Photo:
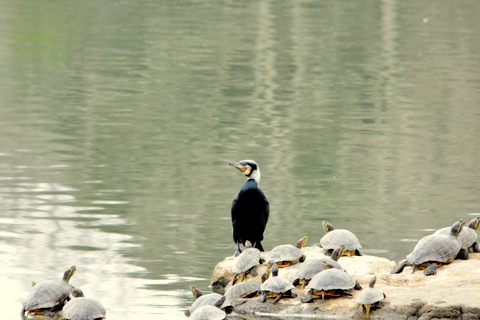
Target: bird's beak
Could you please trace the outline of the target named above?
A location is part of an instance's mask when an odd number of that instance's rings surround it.
[[[245,166],[240,163],[236,163],[230,162],[229,165],[234,167],[238,169],[240,172],[245,173],[247,170],[249,166]]]

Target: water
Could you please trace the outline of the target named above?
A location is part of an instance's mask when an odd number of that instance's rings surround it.
[[[192,283],[207,292],[214,264],[236,251],[231,239],[229,213],[231,201],[245,180],[228,162],[255,158],[262,170],[261,187],[271,203],[271,217],[264,240],[265,249],[309,235],[310,246],[322,237],[321,220],[355,231],[366,252],[398,261],[413,248],[414,242],[432,231],[479,212],[480,102],[480,43],[475,39],[480,30],[477,14],[480,4],[474,1],[370,2],[343,1],[334,3],[313,1],[282,2],[186,1],[107,1],[4,2],[0,4],[0,268],[0,303],[3,319],[16,319],[32,280],[60,278],[64,270],[75,263],[77,271],[70,282],[103,303],[110,319],[185,319],[183,312],[193,299],[188,289]]]

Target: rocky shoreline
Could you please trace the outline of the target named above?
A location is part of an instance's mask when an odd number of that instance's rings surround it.
[[[401,274],[390,274],[391,270],[396,266],[395,262],[384,258],[368,255],[349,257],[341,257],[338,261],[348,273],[358,281],[364,289],[368,287],[368,282],[373,275],[377,276],[376,288],[382,290],[387,297],[382,302],[382,307],[373,309],[370,314],[370,319],[405,319],[409,320],[418,319],[422,320],[433,319],[454,319],[469,320],[480,319],[480,253],[470,253],[470,260],[456,260],[451,263],[440,267],[436,275],[426,276],[420,271],[412,272],[412,268],[407,266]],[[310,303],[302,303],[299,299],[305,296],[308,290],[297,286],[294,290],[298,297],[281,299],[278,303],[274,304],[269,300],[264,303],[259,302],[257,298],[245,299],[238,299],[231,301],[235,308],[235,312],[241,315],[257,316],[310,318],[317,317],[323,319],[361,319],[365,317],[358,304],[354,302],[354,297],[359,291],[353,290],[350,296],[315,300]],[[228,257],[215,266],[210,285],[217,291],[228,289],[234,276],[232,269],[235,257]],[[307,260],[325,255],[324,250],[316,246],[302,248]],[[279,275],[293,282],[299,263],[280,269]],[[265,272],[266,264],[257,266],[258,276],[254,277],[248,276],[247,280],[251,280],[261,282],[261,275]],[[266,256],[268,251],[261,254]]]

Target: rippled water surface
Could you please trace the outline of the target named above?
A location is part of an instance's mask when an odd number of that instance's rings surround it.
[[[214,264],[235,252],[230,225],[230,203],[245,180],[228,162],[255,158],[262,170],[261,187],[271,203],[271,216],[263,244],[267,250],[278,244],[291,243],[306,234],[312,246],[323,236],[322,219],[357,233],[366,253],[398,260],[408,253],[419,238],[462,217],[469,218],[480,211],[480,42],[479,1],[374,1],[370,2],[276,1],[26,1],[0,2],[0,248],[0,302],[3,319],[17,319],[32,281],[59,277],[74,263],[78,269],[70,282],[106,306],[108,319],[185,319],[183,312],[193,299],[188,289],[192,283],[207,292]]]

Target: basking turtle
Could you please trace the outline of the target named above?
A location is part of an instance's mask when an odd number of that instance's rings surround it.
[[[261,264],[265,261],[261,258],[261,253],[259,249],[253,247],[250,241],[247,240],[245,246],[246,244],[246,249],[236,258],[236,262],[232,270],[235,275],[231,284],[234,285],[238,282],[244,281],[247,274],[249,274],[253,277],[257,276],[258,274],[255,267],[259,264]]]
[[[334,250],[330,257],[325,257],[310,259],[301,264],[298,269],[296,275],[298,278],[293,281],[294,286],[301,284],[303,288],[309,283],[310,279],[318,273],[325,270],[323,262],[327,264],[328,268],[335,268],[339,269],[343,271],[343,268],[338,262],[339,257],[342,256],[345,246],[343,245]]]
[[[361,306],[362,312],[364,308],[368,318],[371,307],[378,307],[378,303],[385,298],[385,294],[379,290],[374,288],[376,280],[376,276],[373,276],[369,282],[369,287],[363,290],[355,297],[355,301]]]
[[[360,290],[361,288],[357,281],[345,272],[336,268],[328,268],[327,262],[323,262],[324,268],[328,269],[319,273],[312,278],[307,286],[308,289],[310,289],[305,297],[301,299],[302,302],[307,303],[312,301],[317,296],[321,296],[323,300],[327,296],[333,296],[331,297],[346,295],[351,295],[348,291],[352,289]]]
[[[53,311],[60,310],[69,297],[72,286],[68,282],[75,272],[77,267],[73,266],[64,272],[64,275],[62,279],[52,280],[45,280],[35,284],[30,292],[23,302],[23,306],[21,313],[22,319],[25,315],[25,312],[39,314],[43,314],[47,311]]]
[[[72,290],[72,294],[75,298],[67,302],[60,313],[61,317],[65,319],[72,320],[98,320],[105,319],[106,315],[106,312],[103,306],[97,301],[93,299],[89,298],[85,298],[83,293],[80,289],[76,288]]]
[[[417,268],[424,269],[424,275],[433,275],[436,273],[437,267],[443,264],[446,264],[454,260],[456,257],[464,259],[468,258],[468,251],[462,247],[461,241],[458,239],[458,235],[461,231],[464,225],[463,219],[462,219],[452,225],[449,235],[441,234],[434,234],[423,237],[417,244],[413,250],[396,268],[391,271],[391,273],[401,273],[405,266],[413,266],[413,273]]]
[[[203,294],[201,290],[192,285],[191,284],[190,289],[193,295],[196,299],[190,307],[185,311],[185,315],[188,317],[197,309],[203,306],[208,305],[212,305],[222,309],[227,313],[231,313],[233,309],[233,306],[229,304],[224,304],[226,299],[223,295],[216,293]]]
[[[215,306],[207,305],[203,306],[202,306],[197,309],[191,314],[190,319],[195,320],[222,320],[226,319],[226,313],[222,310]]]
[[[259,291],[261,287],[261,283],[254,281],[246,281],[239,283],[230,287],[224,295],[228,301],[229,300],[241,298],[251,298],[257,296]]]
[[[334,249],[340,246],[344,245],[345,249],[342,255],[353,256],[360,256],[362,255],[358,249],[362,248],[358,239],[353,233],[348,230],[344,229],[335,229],[334,226],[326,221],[322,221],[322,225],[327,233],[320,239],[320,246],[327,250],[324,255],[331,255]]]
[[[268,278],[261,286],[261,296],[259,299],[260,302],[265,302],[268,297],[274,297],[275,299],[272,303],[277,303],[282,297],[286,297],[295,298],[296,294],[291,291],[295,288],[291,282],[279,277],[278,276],[278,268],[277,264],[273,264],[271,269],[271,273],[272,277]]]
[[[270,251],[265,260],[267,261],[267,268],[269,269],[275,262],[278,267],[282,268],[296,263],[305,261],[305,256],[301,249],[306,243],[309,237],[305,236],[298,240],[295,246],[289,244],[281,245],[275,247]]]
[[[468,227],[464,227],[458,236],[459,240],[462,242],[462,246],[468,250],[472,249],[473,252],[480,252],[480,249],[477,240],[478,236],[476,231],[480,224],[480,215],[479,217],[474,218],[469,222]],[[435,234],[439,233],[449,235],[451,231],[451,227],[446,227],[436,231]]]

